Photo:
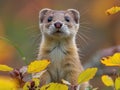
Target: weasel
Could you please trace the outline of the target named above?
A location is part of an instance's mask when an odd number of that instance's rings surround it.
[[[39,49],[38,58],[36,59],[49,59],[51,62],[52,63],[48,66],[47,71],[42,77],[41,80],[42,83],[45,84],[52,82],[61,82],[62,79],[69,81],[71,84],[76,85],[77,85],[77,82],[79,74],[83,71],[83,68],[80,61],[77,48],[75,38],[76,40],[76,35],[78,31],[79,27],[79,23],[80,15],[78,11],[74,9],[70,9],[62,11],[58,10],[54,10],[46,8],[44,9],[42,9],[39,14],[39,26],[42,34],[42,38],[41,43]],[[80,85],[81,89],[79,90],[84,90],[86,85],[86,83],[82,84],[84,85]]]

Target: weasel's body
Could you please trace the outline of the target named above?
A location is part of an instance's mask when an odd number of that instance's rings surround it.
[[[42,40],[40,46],[38,57],[38,59],[49,59],[51,62],[52,63],[48,66],[47,71],[43,76],[42,79],[42,83],[45,84],[51,82],[61,82],[62,79],[66,80],[73,84],[74,85],[78,84],[77,83],[78,76],[83,69],[82,65],[81,64],[77,50],[77,45],[76,47],[75,39],[79,26],[79,13],[78,11],[73,9],[69,9],[65,11],[57,11],[49,9],[44,9],[40,11],[39,19],[40,17],[40,27],[42,35]],[[83,84],[81,88],[83,88],[80,90],[84,90],[84,85],[86,84]]]

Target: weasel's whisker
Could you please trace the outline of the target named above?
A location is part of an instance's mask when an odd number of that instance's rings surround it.
[[[76,34],[81,38],[82,41],[83,39],[84,43],[86,43],[88,46],[88,43],[86,39],[82,36],[81,37],[80,33]]]
[[[36,43],[36,42],[41,40],[41,33],[35,36],[35,40],[34,43]]]
[[[79,34],[85,38],[85,39],[89,40],[89,38],[87,37],[88,36],[83,33],[77,33]]]
[[[80,22],[80,25],[93,25],[93,24],[85,22]]]
[[[80,26],[80,28],[84,28],[90,30],[93,28],[86,26]]]
[[[83,22],[89,22],[88,18],[81,18],[80,23]]]
[[[80,40],[80,37],[78,35],[76,38],[76,42],[78,39],[77,46],[83,48],[85,47],[84,44],[83,45],[84,42]],[[82,42],[83,42],[83,43],[82,43]]]
[[[79,32],[90,33],[91,31],[87,29],[83,29],[81,27]]]
[[[84,8],[81,12],[81,17],[85,15],[88,11],[89,9],[88,8]]]
[[[91,33],[92,28],[88,26],[80,26],[80,28],[79,32],[90,33]]]
[[[33,25],[28,27],[27,27],[23,30],[29,30],[30,29],[37,28],[37,25]]]

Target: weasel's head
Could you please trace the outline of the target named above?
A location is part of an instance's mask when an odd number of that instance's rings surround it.
[[[79,22],[80,16],[78,11],[74,9],[70,9],[63,11],[52,10],[47,8],[43,9],[42,9],[39,14],[39,24],[42,34],[50,37],[58,38],[62,38],[75,36],[78,30],[79,26]]]

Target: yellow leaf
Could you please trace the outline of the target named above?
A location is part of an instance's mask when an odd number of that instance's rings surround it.
[[[31,89],[35,88],[35,90],[39,90],[39,88],[40,80],[36,78],[33,78],[32,81],[26,82],[24,86],[23,85],[23,90],[31,90],[29,89],[33,90]]]
[[[107,75],[103,75],[101,78],[103,83],[107,86],[114,86],[114,82],[113,82],[112,78]]]
[[[115,86],[116,90],[120,90],[120,77],[119,77],[117,78],[116,78],[115,82]]]
[[[0,71],[12,71],[14,69],[6,65],[1,65],[0,63]]]
[[[120,11],[120,7],[116,6],[113,7],[109,9],[105,12],[107,15],[111,15],[116,13]]]
[[[0,77],[0,90],[18,90],[19,85],[18,85],[16,81],[8,77]]]
[[[39,86],[40,82],[40,79],[35,78],[31,79],[35,82],[35,86]]]
[[[112,56],[102,58],[101,63],[105,64],[107,66],[120,66],[120,53],[116,53]]]
[[[50,63],[50,61],[48,60],[37,60],[33,62],[32,61],[30,65],[28,65],[28,69],[27,72],[30,73],[36,73],[41,71],[45,69]]]
[[[50,83],[46,85],[45,85],[40,88],[40,90],[68,90],[68,86],[64,85],[65,84],[55,83]]]
[[[87,69],[80,74],[78,78],[78,83],[80,84],[89,80],[93,78],[95,75],[97,71],[97,68],[89,68]]]
[[[23,90],[29,90],[30,85],[29,81],[28,83],[27,81],[23,87]]]

